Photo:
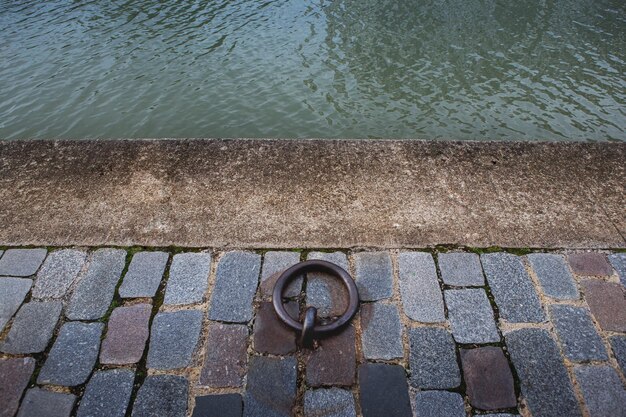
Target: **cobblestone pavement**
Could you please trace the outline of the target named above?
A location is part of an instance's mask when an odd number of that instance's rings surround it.
[[[15,416],[316,416],[416,416],[420,417],[493,416],[626,416],[626,253],[553,251],[548,253],[495,250],[445,249],[417,251],[238,251],[123,248],[3,248],[0,252],[0,417]],[[362,302],[358,316],[341,333],[319,341],[313,350],[299,348],[295,334],[278,322],[271,304],[271,288],[282,270],[305,259],[327,259],[347,269],[356,280]],[[341,285],[323,274],[310,274],[286,289],[286,308],[295,318],[307,302],[318,307],[321,316],[332,317],[341,313],[346,303]]]

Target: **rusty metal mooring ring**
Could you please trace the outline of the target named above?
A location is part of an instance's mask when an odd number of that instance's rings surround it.
[[[342,268],[330,262],[319,260],[311,260],[299,263],[289,268],[282,273],[276,283],[273,292],[273,306],[279,318],[288,326],[301,333],[301,341],[306,346],[310,346],[314,336],[331,333],[337,330],[349,322],[354,316],[358,310],[359,300],[358,291],[354,281],[348,273]],[[349,301],[346,311],[336,320],[330,323],[322,325],[315,325],[316,314],[317,310],[313,307],[308,307],[305,315],[304,324],[292,318],[285,310],[282,300],[282,296],[284,289],[289,282],[302,274],[309,272],[325,272],[341,279],[348,291]]]

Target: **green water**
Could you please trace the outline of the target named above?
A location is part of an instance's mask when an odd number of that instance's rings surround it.
[[[268,137],[482,139],[626,140],[626,2],[622,0],[446,0],[224,1],[16,1],[0,0],[0,138]]]

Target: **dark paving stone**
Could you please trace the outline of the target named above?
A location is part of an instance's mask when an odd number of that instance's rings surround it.
[[[20,399],[26,387],[35,368],[35,359],[26,357],[28,358],[14,358],[0,359],[0,417],[13,417],[18,408]]]
[[[276,358],[253,356],[250,361],[246,390],[244,397],[244,417],[281,417],[292,416],[296,398],[297,384],[297,363],[294,357],[282,358]]]
[[[300,253],[289,251],[271,251],[264,254],[260,288],[261,296],[265,299],[271,299],[273,290],[276,282],[282,272],[288,268],[300,262]],[[301,276],[296,278],[288,284],[284,291],[283,296],[287,298],[295,297],[299,295],[302,289],[303,277]]]
[[[568,260],[572,269],[576,274],[586,276],[610,276],[613,272],[612,268],[605,254],[593,252],[586,252],[582,253],[573,253],[568,256]]]
[[[79,406],[77,413],[77,417],[125,417],[133,387],[135,376],[134,371],[127,369],[114,369],[106,371],[99,371],[95,373],[87,385]]]
[[[246,370],[248,329],[245,325],[213,323],[208,325],[207,334],[207,345],[203,368],[201,372],[199,384],[203,386],[207,386],[216,388],[225,387],[238,387],[242,385]]]
[[[520,416],[516,414],[504,413],[497,413],[493,414],[474,414],[475,417],[479,417],[477,416],[484,417],[518,417]]]
[[[479,256],[473,253],[461,253],[442,253],[438,254],[438,262],[443,282],[448,285],[457,286],[484,286],[484,278],[480,261]]]
[[[169,256],[169,254],[164,252],[139,252],[133,256],[127,272],[125,275],[122,283],[118,290],[120,297],[125,298],[150,297],[154,297],[162,280]]]
[[[153,417],[157,416],[178,417],[186,417],[187,413],[188,393],[188,381],[185,377],[170,375],[154,375],[147,377],[138,392],[137,397],[134,403],[132,414],[133,417]]]
[[[466,417],[463,398],[460,394],[446,391],[421,391],[416,394],[415,405],[415,417]]]
[[[581,416],[581,412],[565,367],[556,344],[547,331],[540,329],[521,329],[506,334],[505,338],[511,359],[519,377],[522,395],[526,400],[531,413],[536,417],[544,417]]]
[[[155,369],[175,369],[187,367],[191,364],[192,356],[198,343],[202,322],[203,312],[196,310],[183,310],[185,311],[167,312],[163,312],[156,315],[152,323],[148,355],[147,360],[147,367]]]
[[[19,411],[17,417],[70,417],[77,396],[71,394],[59,393],[37,388],[32,388],[27,391]]]
[[[374,303],[362,304],[360,313],[361,317],[362,339],[362,347],[365,358],[370,359],[379,359],[388,360],[403,357],[402,326],[397,306],[376,302]]]
[[[610,344],[615,357],[623,373],[626,377],[626,336],[613,336],[609,338]]]
[[[69,322],[63,325],[38,377],[38,384],[50,384],[68,386],[82,385],[88,378],[97,360],[101,336],[104,324],[100,323]]]
[[[86,252],[72,249],[65,249],[51,252],[46,259],[37,276],[32,293],[34,298],[60,298],[65,296],[69,288],[76,278],[84,265],[87,257]]]
[[[601,280],[589,280],[582,282],[582,286],[585,293],[585,298],[590,308],[592,313],[604,331],[605,330],[621,332],[626,332],[626,295],[624,287],[619,284],[606,282]]]
[[[143,354],[149,334],[149,321],[152,309],[152,305],[148,304],[137,304],[126,307],[118,307],[112,311],[109,321],[106,336],[102,344],[100,358],[100,362],[104,364],[131,364],[139,362]]]
[[[116,286],[120,278],[125,265],[126,255],[126,251],[118,249],[99,249],[94,252],[86,273],[80,280],[75,288],[67,308],[66,317],[71,320],[97,320],[104,316],[110,305],[114,295]]]
[[[0,278],[0,332],[3,332],[5,326],[19,308],[31,288],[32,280],[21,278],[5,277],[7,278]]]
[[[307,276],[307,282],[306,299],[307,305],[314,306],[318,309],[318,317],[329,317],[340,316],[346,309],[348,305],[348,298],[347,291],[339,279],[328,274],[322,273],[309,273]],[[341,252],[326,253],[322,252],[310,252],[307,258],[309,260],[324,260],[335,264],[349,272],[349,266],[347,256]]]
[[[608,256],[609,261],[618,274],[620,281],[625,288],[626,286],[626,253],[615,253],[617,254],[612,254]]]
[[[63,304],[59,301],[43,302],[32,301],[23,305],[16,315],[10,330],[4,341],[0,345],[0,352],[16,354],[37,353],[44,351],[50,340],[60,316]]]
[[[233,394],[223,394],[199,396],[195,398],[195,406],[193,412],[192,417],[242,417],[243,411],[243,401],[240,394],[235,393]]]
[[[336,388],[324,389],[307,390],[304,399],[304,417],[356,417],[355,403],[352,392],[344,389]]]
[[[555,299],[565,300],[566,299],[579,299],[579,294],[577,288],[564,256],[556,254],[536,253],[527,255],[527,258],[536,275],[539,282],[545,295]]]
[[[296,351],[296,333],[282,322],[275,313],[272,303],[268,302],[262,302],[258,308],[253,328],[254,348],[257,352],[279,355],[284,355]],[[292,317],[298,318],[298,304],[294,302],[285,303],[285,308]]]
[[[618,375],[614,369],[608,366],[578,366],[574,368],[575,376],[583,395],[583,398],[590,417],[618,416],[622,417],[626,416],[626,392]]]
[[[348,325],[339,334],[321,339],[317,348],[308,354],[306,362],[306,381],[308,385],[312,387],[329,386],[333,385],[340,386],[350,386],[355,382],[356,366],[355,337],[354,326]]]
[[[211,255],[208,253],[182,253],[174,256],[170,267],[164,299],[164,304],[169,305],[182,305],[202,302],[203,298],[208,286],[208,281],[211,265]]]
[[[43,249],[8,249],[0,259],[0,276],[28,277],[35,274],[43,262],[47,254],[47,250],[42,248]]]
[[[513,376],[506,358],[501,348],[495,347],[482,347],[470,350],[461,349],[461,359],[466,390],[471,405],[482,410],[494,410],[515,407],[517,403],[514,387]]]
[[[393,290],[393,269],[390,254],[387,252],[361,252],[354,255],[355,267],[355,277],[360,299],[364,301],[375,301],[391,297]]]
[[[540,322],[545,320],[545,315],[542,309],[541,304],[530,278],[519,256],[505,253],[492,253],[481,255],[482,264],[489,284],[499,310],[500,317],[506,321],[515,323],[526,322]]]
[[[456,289],[454,290],[445,290],[444,295],[445,301],[448,308],[448,316],[450,321],[452,333],[457,343],[487,343],[500,341],[500,336],[496,324],[493,311],[484,289]]]
[[[445,322],[444,305],[442,295],[438,280],[434,261],[431,254],[422,252],[403,252],[398,255],[399,278],[402,303],[405,313],[410,319],[421,322],[428,323]]]
[[[393,365],[370,363],[359,365],[360,404],[363,417],[386,417],[390,416],[399,417],[411,417],[412,415],[406,375],[404,369],[398,365]]]
[[[459,387],[461,378],[457,360],[454,340],[446,329],[427,327],[409,329],[410,353],[411,385],[421,389],[446,389]]]
[[[586,309],[567,305],[552,305],[550,308],[552,319],[554,325],[565,356],[569,359],[575,362],[598,360],[607,360],[608,356],[602,340],[595,327],[590,314]]]

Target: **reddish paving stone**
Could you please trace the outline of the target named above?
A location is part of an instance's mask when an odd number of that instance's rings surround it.
[[[609,276],[612,274],[613,270],[605,255],[601,253],[587,252],[583,253],[576,253],[568,255],[568,260],[573,271],[578,275],[593,276]]]
[[[353,384],[355,380],[356,364],[355,341],[355,331],[353,326],[346,326],[341,333],[320,340],[318,348],[308,354],[306,368],[306,381],[308,385],[312,387],[327,386],[348,386]]]
[[[513,377],[508,363],[501,349],[497,347],[482,347],[474,349],[461,349],[461,361],[470,404],[477,408],[485,410],[494,410],[513,407],[517,406]]]
[[[253,329],[254,341],[254,347],[257,352],[282,355],[296,351],[296,334],[279,319],[274,310],[272,303],[267,302],[263,302],[258,309]],[[294,302],[285,303],[285,308],[292,317],[297,318],[298,314],[298,304]]]
[[[103,341],[100,362],[104,364],[131,364],[139,362],[143,354],[149,333],[149,321],[152,309],[152,305],[148,304],[138,304],[132,306],[115,308],[112,313],[109,320],[108,329],[105,340]]]
[[[18,409],[20,397],[27,386],[35,367],[35,360],[28,357],[22,358],[0,359],[0,417],[12,417]]]
[[[248,329],[245,325],[212,323],[208,325],[207,346],[205,360],[200,376],[199,385],[218,388],[225,387],[238,387],[242,385],[243,381],[243,377],[246,371]]]
[[[582,283],[585,294],[585,298],[594,316],[604,330],[626,332],[626,292],[620,284],[607,282],[599,280],[589,280]]]

